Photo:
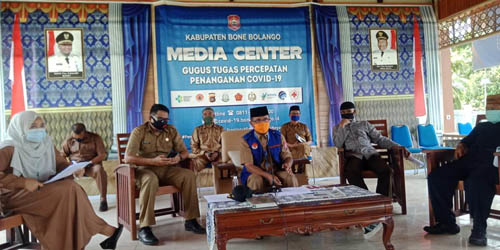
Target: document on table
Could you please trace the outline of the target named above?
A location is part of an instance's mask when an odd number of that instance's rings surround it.
[[[289,196],[294,195],[299,195],[303,194],[312,193],[311,190],[303,186],[299,187],[291,187],[281,188],[281,192],[276,193],[277,195],[277,197]]]
[[[209,203],[217,202],[221,202],[234,201],[233,199],[229,198],[228,197],[229,194],[226,193],[226,194],[207,195],[204,196],[204,197],[207,201]]]
[[[45,182],[44,183],[44,184],[48,184],[65,178],[73,174],[74,172],[84,168],[89,165],[92,164],[90,161],[86,161],[88,162],[84,162],[74,163],[66,168],[50,179]]]

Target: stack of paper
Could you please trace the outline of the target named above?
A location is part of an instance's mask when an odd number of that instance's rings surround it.
[[[247,201],[251,204],[253,208],[262,208],[273,207],[277,207],[277,205],[272,196],[264,195],[266,196],[255,196],[247,199]]]

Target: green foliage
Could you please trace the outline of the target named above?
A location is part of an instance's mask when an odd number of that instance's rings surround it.
[[[462,109],[463,105],[470,105],[477,110],[484,110],[485,108],[484,82],[489,82],[486,86],[487,94],[500,94],[500,66],[474,71],[472,67],[472,46],[471,43],[469,43],[451,48],[452,78],[454,109]]]

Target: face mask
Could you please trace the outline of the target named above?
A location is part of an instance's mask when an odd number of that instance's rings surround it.
[[[153,122],[152,124],[156,129],[161,130],[162,130],[167,127],[168,121],[167,119],[158,119],[152,116]]]
[[[46,130],[43,128],[38,128],[36,129],[31,129],[27,132],[26,137],[27,140],[33,142],[38,143],[42,142],[46,135]]]
[[[73,132],[78,135],[83,132],[83,128],[79,128],[73,131]]]
[[[341,116],[343,119],[347,119],[352,120],[354,119],[354,113],[349,113],[345,114],[341,114]]]
[[[268,132],[270,125],[270,123],[268,122],[261,122],[254,125],[254,127],[255,131],[261,134],[264,134]]]
[[[212,125],[213,123],[214,118],[210,116],[206,116],[208,117],[204,117],[203,120],[205,125]]]
[[[291,118],[292,121],[299,121],[300,117],[301,116],[296,115],[292,115]]]
[[[500,110],[486,110],[486,117],[489,122],[496,123],[500,122]]]
[[[80,143],[83,141],[83,138],[75,138],[76,141]]]

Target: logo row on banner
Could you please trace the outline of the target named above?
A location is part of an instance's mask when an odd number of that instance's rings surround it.
[[[172,108],[189,107],[221,106],[244,105],[256,105],[275,104],[298,103],[302,103],[302,88],[261,88],[257,89],[236,89],[214,90],[192,91],[171,91]]]

